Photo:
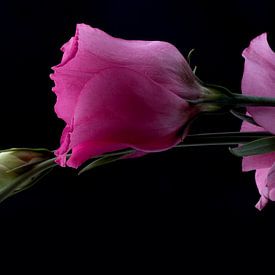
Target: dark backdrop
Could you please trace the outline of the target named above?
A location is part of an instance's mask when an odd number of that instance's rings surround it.
[[[174,150],[137,159],[118,162],[79,176],[72,169],[58,169],[34,187],[0,204],[0,221],[5,232],[12,232],[12,239],[36,243],[37,247],[51,246],[52,250],[68,248],[72,243],[85,245],[91,251],[109,251],[111,257],[118,253],[118,248],[122,248],[127,254],[140,248],[144,251],[136,259],[141,262],[150,260],[156,247],[165,258],[172,252],[171,243],[181,250],[174,255],[174,262],[182,261],[184,251],[197,257],[198,253],[208,253],[214,242],[216,251],[227,247],[239,251],[256,244],[265,243],[266,232],[272,232],[275,228],[275,203],[271,203],[260,213],[254,207],[259,197],[255,184],[253,173],[241,174],[241,162],[224,147]],[[61,54],[58,48],[74,34],[76,23],[82,22],[102,29],[114,36],[129,39],[162,40],[172,43],[186,56],[191,48],[196,48],[192,62],[198,66],[198,75],[203,81],[223,85],[239,93],[243,67],[242,51],[255,36],[268,31],[271,45],[274,32],[274,10],[270,2],[246,0],[215,3],[210,1],[156,1],[144,0],[134,1],[80,0],[72,2],[57,1],[18,1],[2,2],[0,12],[1,42],[0,46],[1,60],[1,109],[1,148],[16,147],[45,147],[53,149],[58,148],[63,122],[56,118],[53,109],[55,97],[51,90],[53,84],[48,76],[51,71],[50,67],[60,62]],[[241,122],[227,114],[204,116],[193,125],[193,132],[238,130]],[[60,241],[54,244],[44,241],[51,235]],[[236,235],[241,242],[234,242]]]

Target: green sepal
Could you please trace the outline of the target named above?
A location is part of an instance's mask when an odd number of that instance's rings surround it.
[[[79,171],[78,175],[82,175],[81,174],[97,167],[101,166],[117,161],[121,159],[125,156],[132,154],[134,151],[130,149],[131,150],[120,151],[122,152],[116,152],[104,155],[104,156],[97,159],[92,162],[83,168]]]
[[[191,58],[193,54],[193,52],[196,50],[194,48],[190,50],[187,56],[187,61],[190,67],[191,67]],[[194,74],[195,76],[196,74],[197,68],[196,64],[192,70]]]
[[[231,108],[230,113],[233,115],[239,119],[240,119],[256,126],[259,126],[256,122],[252,117],[238,111],[233,109],[232,110]]]
[[[190,50],[187,56],[187,60],[189,65],[191,65],[191,59],[192,55],[195,50],[194,48]]]
[[[239,157],[243,157],[247,156],[263,154],[273,152],[275,151],[275,136],[271,136],[273,137],[267,137],[263,138],[250,142],[238,147],[229,149],[232,154]]]
[[[105,157],[104,157],[97,159],[91,163],[89,164],[79,171],[78,175],[80,175],[88,171],[97,167],[105,165],[116,161],[122,158],[120,157],[122,156],[107,156]]]

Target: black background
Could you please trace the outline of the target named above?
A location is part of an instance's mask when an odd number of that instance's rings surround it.
[[[233,249],[233,255],[240,254],[247,248],[256,253],[255,245],[269,244],[271,231],[275,230],[275,203],[271,203],[261,212],[253,208],[259,197],[252,173],[241,174],[241,160],[229,154],[228,148],[184,149],[149,155],[143,158],[114,163],[80,176],[73,169],[57,169],[33,188],[6,201],[0,205],[0,219],[1,227],[8,241],[25,242],[21,252],[31,243],[39,248],[50,247],[54,254],[62,253],[73,245],[79,246],[78,251],[83,251],[82,246],[89,249],[88,256],[94,252],[100,257],[119,255],[123,259],[133,259],[135,268],[145,261],[151,262],[156,250],[166,259],[173,253],[174,264],[184,259],[183,253],[188,252],[189,257],[209,254],[212,249],[217,252]],[[196,48],[191,62],[198,66],[198,75],[203,81],[223,85],[239,93],[243,67],[242,50],[248,45],[251,39],[268,30],[271,47],[275,48],[272,38],[275,31],[273,1],[235,1],[215,3],[210,1],[157,1],[143,0],[135,1],[79,0],[71,3],[64,1],[14,1],[1,3],[0,19],[1,35],[0,51],[1,57],[1,109],[1,148],[18,147],[43,147],[54,149],[58,147],[63,124],[54,114],[55,95],[50,91],[53,84],[49,77],[50,67],[59,63],[62,55],[59,49],[75,32],[75,25],[82,22],[101,29],[115,36],[127,39],[162,40],[172,43],[186,56],[191,49]],[[227,114],[204,116],[195,122],[191,132],[238,131],[241,122]],[[130,256],[139,250],[143,251],[137,256]],[[125,254],[118,254],[121,248]],[[227,274],[225,269],[219,274]],[[165,265],[165,261],[156,265]]]

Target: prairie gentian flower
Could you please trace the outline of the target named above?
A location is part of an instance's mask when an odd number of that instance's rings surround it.
[[[172,45],[166,42],[154,41],[132,41],[115,38],[98,29],[93,28],[84,24],[78,24],[76,34],[62,47],[63,55],[61,63],[53,68],[54,72],[51,76],[55,83],[53,90],[56,94],[57,100],[55,107],[56,115],[65,121],[66,125],[63,131],[60,148],[56,150],[57,162],[62,166],[67,165],[76,168],[88,159],[101,154],[126,148],[132,148],[142,152],[154,152],[169,149],[181,141],[187,132],[187,124],[199,111],[197,106],[188,104],[187,100],[197,100],[204,89],[198,82],[187,62],[178,50]],[[72,154],[67,162],[66,155],[72,149]]]

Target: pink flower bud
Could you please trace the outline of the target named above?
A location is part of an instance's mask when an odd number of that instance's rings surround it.
[[[68,166],[76,168],[88,159],[104,153],[127,148],[132,148],[142,152],[154,152],[169,149],[181,141],[186,134],[187,124],[199,111],[195,105],[191,105],[185,100],[194,100],[200,97],[203,88],[198,82],[187,62],[178,50],[172,45],[166,42],[154,41],[132,41],[115,38],[98,29],[82,24],[78,24],[75,35],[62,47],[63,55],[61,63],[53,68],[54,72],[51,76],[55,83],[53,90],[56,94],[57,98],[55,109],[57,116],[65,121],[66,125],[63,131],[60,148],[56,151],[57,161],[61,166],[66,166],[66,154],[72,150],[72,154],[67,162]]]

